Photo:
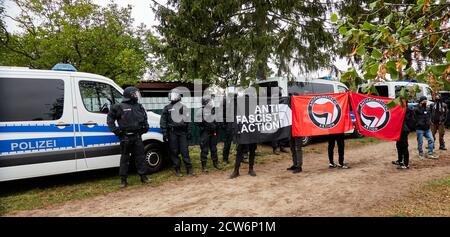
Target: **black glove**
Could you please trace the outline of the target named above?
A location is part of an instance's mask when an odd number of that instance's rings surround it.
[[[123,131],[121,129],[117,129],[113,132],[116,136],[121,137],[123,135]]]
[[[167,133],[164,133],[163,136],[163,140],[164,142],[168,142],[169,141],[169,137]]]

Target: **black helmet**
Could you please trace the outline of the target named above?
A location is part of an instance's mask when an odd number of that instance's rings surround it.
[[[123,98],[122,102],[134,101],[132,102],[138,102],[138,100],[140,96],[139,90],[135,87],[131,86],[126,88],[125,87],[123,95],[124,99]]]

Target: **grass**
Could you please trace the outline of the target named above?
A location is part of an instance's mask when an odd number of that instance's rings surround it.
[[[389,209],[383,210],[375,214],[381,216],[411,217],[433,216],[450,217],[450,177],[436,181],[430,182],[419,190],[409,195],[404,199],[400,200],[391,207]]]
[[[73,200],[78,200],[119,191],[119,185],[118,168],[106,169],[44,177],[13,181],[0,183],[0,215],[4,215],[16,211],[38,209]],[[175,181],[190,178],[186,176],[179,178],[175,176],[172,168],[168,167],[167,168],[155,174],[150,175],[151,181],[150,186],[155,186],[168,181]],[[278,161],[287,156],[270,156],[271,152],[271,147],[265,146],[258,146],[256,164],[263,164]],[[190,156],[194,169],[195,175],[202,175],[200,169],[201,167],[199,146],[190,146]],[[352,147],[374,143],[381,142],[381,140],[365,137],[360,139],[346,139],[346,146]],[[141,187],[139,176],[132,173],[129,177],[129,186],[127,190]],[[317,146],[308,146],[303,149],[304,153],[316,153],[320,154],[326,151],[325,143],[322,148]],[[225,170],[232,170],[236,151],[236,147],[233,143],[230,153],[230,163],[222,168]],[[212,163],[208,157],[208,168],[210,173],[217,171],[212,167]],[[218,147],[219,160],[222,160],[222,146],[221,143]],[[316,141],[317,142],[323,142],[323,138]],[[182,170],[184,174],[186,170]]]
[[[78,200],[119,191],[119,185],[118,168],[97,170],[67,174],[13,181],[0,183],[0,215],[4,215],[16,211],[38,209],[73,200]],[[168,181],[174,181],[189,178],[185,175],[180,178],[175,176],[172,168],[169,167],[159,172],[149,176],[151,180],[150,186],[155,186]],[[194,175],[201,175],[200,151],[199,146],[190,146],[190,156],[194,169]],[[131,174],[129,177],[129,186],[126,190],[138,188],[142,186],[138,174]],[[258,148],[256,163],[261,164],[267,162],[270,153],[264,149]],[[233,145],[230,154],[230,164],[223,166],[223,170],[229,170],[233,168],[234,163],[235,145]],[[213,168],[210,158],[208,158],[208,167],[209,173],[218,171]],[[222,150],[219,146],[218,153],[220,161],[222,158]],[[181,170],[185,174],[186,170]]]

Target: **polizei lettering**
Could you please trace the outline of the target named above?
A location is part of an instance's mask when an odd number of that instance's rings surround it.
[[[57,146],[56,141],[57,140],[37,140],[37,141],[17,142],[15,142],[11,143],[11,151],[17,151],[34,150],[43,149],[54,148]]]

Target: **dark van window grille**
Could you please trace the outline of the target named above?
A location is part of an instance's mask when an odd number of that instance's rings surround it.
[[[30,79],[8,78],[0,78],[0,99],[1,103],[0,110],[0,122],[25,121],[59,120],[62,116],[64,107],[64,80],[44,79]]]

